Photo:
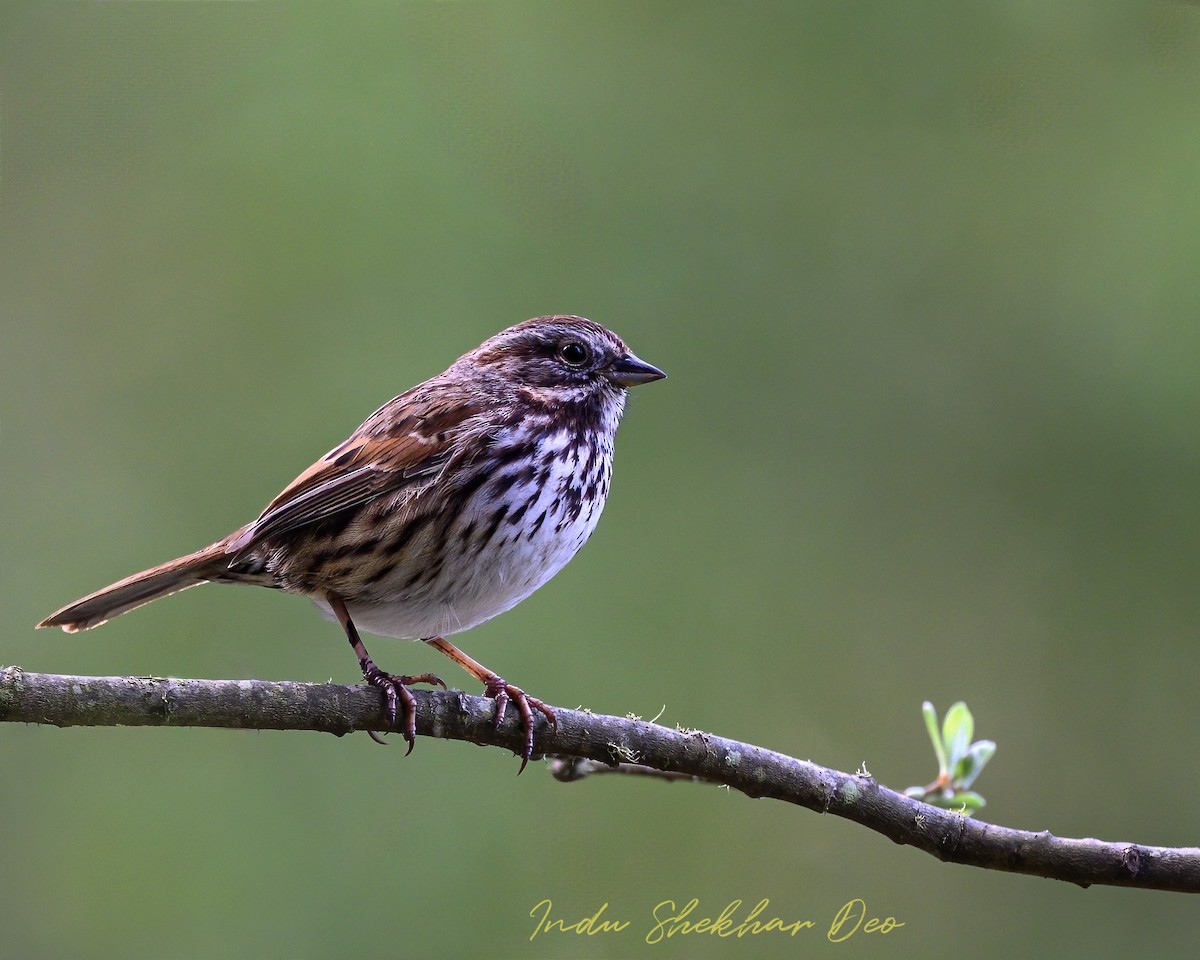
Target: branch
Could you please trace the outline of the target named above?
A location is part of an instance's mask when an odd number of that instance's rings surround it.
[[[655,771],[724,785],[750,796],[776,799],[858,822],[900,844],[912,845],[945,861],[1068,881],[1084,886],[1100,884],[1200,893],[1200,848],[1170,848],[1066,838],[996,826],[927,805],[877,784],[869,775],[850,775],[752,745],[693,730],[671,729],[648,722],[556,707],[558,732],[539,722],[534,748],[555,754],[554,775],[563,780],[578,779],[602,765],[631,772]],[[31,673],[12,666],[0,671],[0,721],[76,726],[195,726],[266,730],[313,730],[341,735],[360,730],[384,731],[382,693],[368,686],[285,682],[65,676]],[[524,736],[515,710],[498,729],[493,729],[494,702],[462,693],[416,690],[418,734],[423,737],[452,739],[520,751]]]

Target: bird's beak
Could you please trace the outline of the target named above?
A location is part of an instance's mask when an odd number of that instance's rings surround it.
[[[612,364],[605,373],[606,377],[615,384],[625,387],[630,387],[666,378],[666,374],[654,366],[643,361],[631,353],[627,353]]]

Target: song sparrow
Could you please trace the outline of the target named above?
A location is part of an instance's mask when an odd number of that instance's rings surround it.
[[[134,575],[67,606],[37,625],[85,630],[157,598],[206,582],[254,584],[308,597],[341,624],[357,656],[365,681],[384,690],[388,725],[395,728],[401,711],[409,753],[415,740],[415,700],[407,685],[420,682],[446,685],[435,675],[397,676],[382,672],[369,656],[356,627],[384,636],[425,640],[467,670],[496,702],[495,724],[501,724],[510,699],[520,711],[526,732],[521,770],[532,755],[535,709],[556,725],[552,709],[478,663],[445,639],[506,611],[535,591],[569,561],[594,530],[608,493],[615,435],[628,387],[663,378],[666,374],[637,358],[616,335],[594,322],[575,316],[543,316],[498,333],[439,374],[379,407],[350,437],[298,476],[255,520],[202,550]]]

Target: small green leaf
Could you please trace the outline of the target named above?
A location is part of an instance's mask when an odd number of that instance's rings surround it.
[[[972,744],[966,757],[961,760],[953,781],[955,786],[965,790],[971,786],[996,751],[996,745],[994,741],[982,740]]]
[[[944,719],[942,736],[948,758],[948,770],[956,768],[960,760],[967,755],[973,732],[973,718],[965,703],[959,700],[948,710]]]
[[[938,728],[937,712],[930,701],[925,701],[922,708],[927,728],[939,766],[939,776],[945,776],[950,772],[946,754]]]
[[[966,816],[970,816],[986,804],[983,797],[977,793],[970,791],[954,792],[947,791],[934,794],[924,798],[926,802],[939,808],[959,812]]]

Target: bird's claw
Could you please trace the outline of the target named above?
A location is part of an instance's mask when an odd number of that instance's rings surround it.
[[[371,663],[363,670],[364,678],[368,683],[381,689],[385,697],[385,715],[389,729],[399,729],[398,719],[402,716],[404,721],[403,736],[408,745],[405,756],[412,752],[416,736],[416,700],[408,686],[416,683],[435,684],[447,689],[445,682],[435,674],[405,675],[388,674]],[[368,734],[376,743],[387,744],[375,731],[368,730]]]
[[[522,761],[518,775],[524,770],[533,753],[533,742],[535,722],[534,711],[541,712],[557,732],[557,721],[553,710],[543,702],[527,694],[520,688],[508,683],[497,675],[493,675],[485,681],[485,695],[496,701],[496,709],[493,721],[493,729],[498,729],[503,721],[509,701],[513,702],[520,713],[525,734],[525,743],[521,755]]]

